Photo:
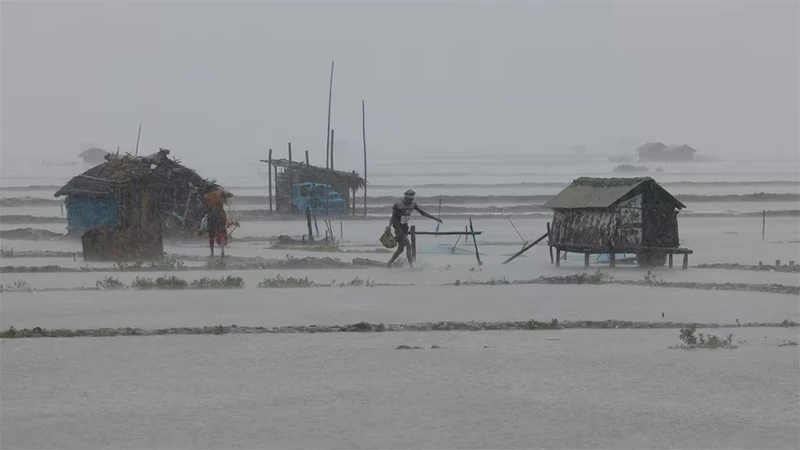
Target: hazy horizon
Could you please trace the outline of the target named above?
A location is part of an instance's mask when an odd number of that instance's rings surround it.
[[[225,159],[255,162],[273,148],[281,158],[291,140],[297,159],[309,149],[313,164],[323,165],[330,60],[336,60],[332,120],[336,135],[337,167],[361,167],[361,99],[367,104],[367,138],[371,159],[379,161],[406,157],[566,152],[572,145],[586,145],[590,152],[628,152],[634,144],[649,141],[691,145],[705,155],[732,158],[763,157],[796,157],[800,148],[800,7],[797,2],[380,2],[146,2],[2,2],[2,57],[0,61],[0,110],[3,174],[11,173],[19,162],[73,158],[86,145],[133,150],[138,124],[143,123],[141,152],[150,153],[163,146],[187,163]]]

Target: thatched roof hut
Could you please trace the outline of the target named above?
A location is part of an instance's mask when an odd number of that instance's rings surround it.
[[[636,253],[641,265],[657,264],[661,257],[650,257],[652,252],[665,257],[668,252],[676,250],[679,244],[677,214],[684,205],[649,177],[627,178],[590,178],[584,177],[577,180],[543,205],[554,210],[554,214],[550,237],[550,245],[564,251],[579,253]]]
[[[271,163],[273,167],[280,169],[275,181],[277,211],[286,212],[292,211],[293,200],[292,193],[292,185],[307,182],[318,184],[329,185],[344,199],[346,205],[350,205],[350,200],[359,189],[363,189],[366,185],[366,180],[355,171],[349,172],[328,169],[285,159],[272,159]]]
[[[138,157],[127,154],[123,156],[108,155],[105,163],[96,166],[73,178],[55,193],[55,197],[67,196],[68,229],[71,233],[80,232],[100,227],[115,229],[130,227],[142,221],[161,230],[162,225],[175,231],[192,232],[197,229],[204,213],[203,195],[220,187],[216,183],[200,176],[193,170],[181,165],[178,160],[168,158],[169,150],[161,149],[153,155]]]

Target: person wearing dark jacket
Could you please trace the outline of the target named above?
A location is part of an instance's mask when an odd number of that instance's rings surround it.
[[[413,211],[417,211],[421,215],[436,221],[442,224],[442,220],[431,215],[419,208],[415,201],[415,192],[411,190],[406,191],[402,200],[398,201],[393,205],[390,223],[394,230],[398,247],[387,265],[390,268],[397,258],[406,250],[407,257],[410,265],[413,266],[413,257],[411,251],[411,246],[408,238],[409,230],[408,222]]]

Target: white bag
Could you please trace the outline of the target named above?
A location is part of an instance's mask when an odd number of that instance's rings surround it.
[[[200,227],[203,232],[207,232],[209,231],[208,224],[208,214],[205,214],[201,220],[201,222]]]

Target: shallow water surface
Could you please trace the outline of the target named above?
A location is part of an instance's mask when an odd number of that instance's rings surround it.
[[[570,330],[522,332],[449,332],[313,335],[243,335],[3,340],[2,390],[3,406],[2,435],[5,448],[605,448],[796,448],[800,419],[798,410],[800,373],[796,348],[775,346],[783,339],[798,339],[797,329],[731,329],[748,343],[737,350],[667,350],[677,342],[677,330]],[[422,350],[395,350],[398,345],[421,346]]]

